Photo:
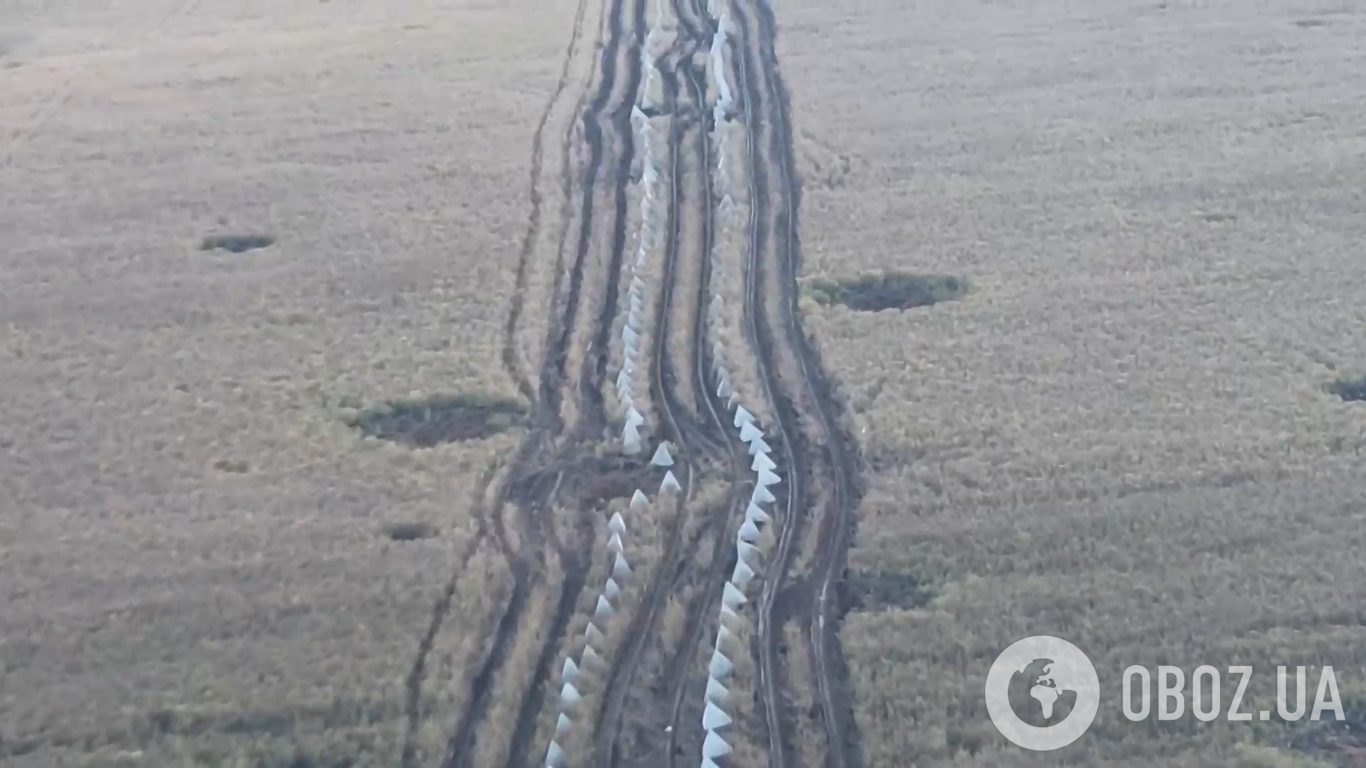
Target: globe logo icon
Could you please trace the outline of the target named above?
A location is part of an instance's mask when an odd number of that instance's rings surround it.
[[[1099,708],[1099,684],[1095,669],[1086,655],[1072,643],[1053,636],[1033,636],[1013,643],[998,656],[988,673],[985,688],[987,709],[994,725],[1009,741],[1023,748],[1035,751],[1052,751],[1073,743],[1089,728]]]

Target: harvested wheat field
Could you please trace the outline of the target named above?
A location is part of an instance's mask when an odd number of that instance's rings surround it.
[[[751,0],[561,0],[505,3],[332,0],[48,0],[0,7],[0,764],[8,766],[220,766],[236,768],[579,768],[1153,765],[1325,768],[1366,765],[1366,129],[1366,6],[1356,2],[807,2]],[[983,692],[997,654],[1030,634],[1065,637],[1094,663],[1101,697],[1090,730],[1056,752],[1021,749],[994,727]],[[1334,669],[1338,718],[1129,721],[1121,704],[1125,668],[1254,666],[1241,711],[1275,710],[1275,666]],[[1074,690],[1030,724],[1042,730],[1080,716]]]

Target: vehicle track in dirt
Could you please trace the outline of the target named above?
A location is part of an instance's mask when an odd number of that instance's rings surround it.
[[[825,733],[826,763],[833,768],[857,768],[863,762],[838,635],[838,582],[842,576],[853,517],[861,492],[856,443],[842,426],[829,376],[822,370],[813,346],[800,325],[797,307],[797,276],[800,264],[798,229],[800,187],[794,169],[790,100],[779,69],[776,53],[776,23],[770,6],[763,0],[736,3],[744,44],[746,114],[752,137],[762,136],[759,146],[751,148],[751,167],[759,222],[767,222],[768,232],[756,231],[756,250],[762,250],[769,269],[765,277],[764,313],[776,344],[767,348],[780,358],[776,367],[801,384],[775,404],[784,432],[796,439],[784,453],[793,459],[791,489],[812,490],[812,501],[790,497],[789,518],[784,524],[778,558],[765,581],[760,620],[769,624],[760,642],[766,706],[779,704],[776,691],[780,670],[774,649],[779,635],[773,619],[773,607],[791,564],[792,549],[782,545],[796,539],[808,503],[813,509],[817,498],[823,501],[814,569],[814,596],[807,606],[805,619],[821,724]],[[770,736],[772,766],[786,764],[785,738]],[[807,418],[798,422],[798,406]],[[769,716],[770,728],[779,719]],[[752,122],[757,111],[760,123]]]
[[[738,97],[744,113],[750,208],[749,233],[743,318],[747,341],[755,351],[764,396],[773,408],[775,439],[781,457],[779,471],[789,479],[774,521],[779,528],[777,550],[764,572],[754,639],[757,671],[756,704],[763,724],[770,766],[777,768],[790,764],[792,726],[782,693],[786,686],[786,672],[778,655],[777,638],[781,629],[774,626],[774,607],[792,562],[795,544],[804,514],[805,494],[808,478],[804,452],[792,442],[796,435],[797,409],[780,386],[777,373],[783,361],[773,321],[769,316],[769,295],[775,292],[777,256],[766,251],[773,250],[771,184],[762,145],[767,131],[762,75],[758,70],[752,9],[742,2],[732,3],[740,39],[736,55],[739,80]]]
[[[561,184],[567,200],[572,194],[570,147],[577,132],[581,130],[588,151],[579,182],[579,231],[567,288],[561,280],[564,241],[556,264],[557,306],[552,309],[532,426],[516,450],[499,493],[502,514],[511,510],[518,533],[515,546],[501,514],[493,515],[493,528],[513,572],[513,590],[494,630],[494,640],[470,683],[466,707],[457,719],[443,756],[441,768],[473,765],[475,740],[483,729],[497,675],[505,668],[534,589],[539,585],[559,590],[554,600],[555,616],[535,659],[533,677],[523,686],[516,709],[518,713],[507,748],[508,765],[520,765],[533,732],[544,678],[586,580],[592,548],[592,518],[580,508],[572,515],[545,515],[555,507],[565,467],[576,453],[576,445],[555,445],[564,429],[560,408],[564,395],[567,359],[579,307],[593,230],[593,213],[608,130],[620,129],[620,115],[624,114],[629,126],[629,112],[612,98],[621,92],[633,94],[640,71],[632,65],[632,53],[638,50],[643,32],[640,0],[610,0],[598,40],[605,38],[588,90],[592,93],[567,132],[564,140],[566,180]],[[549,557],[557,558],[563,577],[558,585],[543,585]],[[568,518],[569,532],[559,531],[556,518]],[[488,729],[497,732],[507,727],[496,722]],[[617,77],[629,80],[623,88]],[[516,331],[517,318],[509,324]],[[629,169],[629,153],[623,165]]]
[[[681,253],[682,208],[689,199],[683,180],[684,134],[693,111],[680,101],[675,60],[679,54],[677,43],[654,62],[664,84],[664,101],[660,113],[669,118],[668,164],[669,193],[665,227],[666,237],[663,269],[650,353],[650,402],[656,406],[665,437],[676,444],[675,459],[683,468],[683,498],[664,523],[663,552],[646,585],[644,599],[628,625],[619,649],[610,662],[593,741],[595,766],[614,766],[619,758],[618,739],[627,702],[640,661],[657,628],[660,614],[673,585],[683,551],[680,534],[688,519],[697,478],[702,442],[694,419],[677,392],[678,377],[670,353],[675,331],[675,287],[685,259]]]
[[[591,344],[580,366],[576,402],[579,420],[569,440],[558,448],[561,461],[592,449],[592,445],[604,439],[607,422],[602,392],[610,334],[618,303],[618,279],[622,266],[628,213],[627,192],[634,151],[631,140],[630,110],[641,78],[639,55],[645,33],[644,0],[612,0],[607,10],[608,44],[602,49],[599,87],[579,120],[589,153],[580,187],[579,230],[568,302],[562,319],[559,346],[552,348],[545,374],[565,386],[564,373],[586,279],[590,274],[601,277],[602,298],[596,314],[592,316]],[[522,692],[507,749],[507,768],[528,764],[548,677],[587,580],[594,554],[595,536],[594,515],[600,505],[576,492],[548,522],[556,532],[555,552],[562,573],[554,616],[536,657],[533,674]],[[598,194],[611,194],[610,249],[606,267],[597,270],[589,257],[600,222],[594,219]]]
[[[735,444],[721,415],[727,408],[713,396],[712,361],[707,342],[707,308],[711,293],[711,257],[714,205],[711,178],[711,113],[706,107],[705,69],[697,66],[693,55],[704,50],[712,30],[703,21],[699,4],[686,0],[673,0],[671,6],[682,27],[669,51],[655,62],[665,83],[664,114],[671,115],[669,137],[670,197],[662,297],[652,358],[652,400],[659,405],[669,435],[682,448],[688,471],[685,497],[690,501],[699,471],[721,459],[732,479],[742,477],[745,468],[735,460]],[[722,503],[681,510],[666,523],[666,550],[649,587],[644,605],[629,625],[623,651],[614,661],[597,723],[596,764],[609,767],[625,764],[660,765],[662,761],[626,754],[621,741],[627,701],[639,721],[641,711],[655,708],[663,690],[670,705],[657,719],[668,724],[669,754],[679,721],[683,684],[704,624],[704,606],[719,593],[727,572],[716,567],[724,562],[729,520],[736,515],[738,494],[733,491]],[[656,639],[661,611],[668,597],[685,583],[706,585],[692,605],[676,648],[661,648],[663,686],[655,674],[647,692],[633,685],[645,650]],[[712,556],[702,564],[696,562],[699,547],[710,534]],[[685,545],[680,531],[687,525],[697,525],[698,533]],[[685,301],[679,306],[676,291],[682,291]]]
[[[458,564],[449,577],[435,606],[427,629],[420,641],[413,663],[405,680],[405,735],[400,757],[401,768],[416,768],[417,739],[421,718],[420,712],[422,689],[425,680],[427,660],[451,607],[461,577],[474,554],[487,539],[488,531],[486,520],[487,512],[486,494],[499,468],[500,460],[495,458],[486,468],[477,481],[471,495],[471,516],[477,524],[475,534],[465,543],[456,559]]]
[[[551,115],[568,85],[571,65],[575,59],[581,38],[587,0],[579,0],[574,17],[570,39],[567,45],[557,83],[540,116],[533,134],[530,167],[528,174],[528,188],[530,207],[527,225],[519,251],[513,293],[506,322],[501,360],[505,370],[527,402],[535,402],[537,395],[518,360],[516,333],[524,310],[530,265],[536,242],[541,233],[543,200],[540,188],[540,181],[543,170],[544,147],[543,142],[545,129]],[[566,135],[564,159],[568,162],[568,135]]]

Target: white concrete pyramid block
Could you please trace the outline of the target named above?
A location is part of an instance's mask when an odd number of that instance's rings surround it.
[[[641,490],[637,489],[632,496],[629,507],[630,511],[638,511],[647,507],[649,503],[648,498]]]
[[[737,561],[730,580],[733,583],[740,589],[745,589],[750,581],[755,575],[754,570],[742,559]]]
[[[732,621],[738,621],[740,618],[738,613],[731,607],[723,603],[720,612],[720,619],[723,621],[731,620]]]
[[[582,666],[587,667],[593,665],[597,665],[600,669],[603,665],[603,659],[598,653],[592,645],[586,645],[583,652],[582,659]]]
[[[746,520],[739,529],[737,536],[738,540],[748,543],[755,543],[760,537],[760,532],[756,524],[752,521]]]
[[[643,415],[632,405],[628,410],[625,417],[627,426],[641,427],[645,422]]]
[[[610,602],[605,596],[599,594],[593,616],[594,621],[604,621],[614,615],[615,611]]]
[[[603,594],[609,599],[617,599],[621,594],[621,590],[620,586],[616,580],[609,577],[606,581]]]
[[[596,624],[590,622],[585,632],[586,645],[590,646],[595,645],[606,645],[606,635],[598,628]]]
[[[766,487],[778,484],[782,481],[778,475],[770,470],[764,469],[760,469],[757,475],[756,484]]]
[[[636,426],[626,426],[623,430],[623,436],[624,452],[628,455],[635,455],[640,453],[643,447],[641,439]]]
[[[719,340],[714,343],[712,353],[713,351],[713,358],[720,359],[724,357],[724,348]],[[713,305],[719,307],[720,303],[719,298]]]
[[[723,604],[732,609],[737,609],[747,603],[748,601],[744,594],[732,583],[727,581],[723,590]]]
[[[771,517],[756,503],[751,501],[746,510],[745,517],[746,520],[759,524],[767,523]]]
[[[577,682],[578,676],[579,668],[572,658],[566,658],[562,667],[561,679],[563,683],[567,683],[571,684]]]
[[[582,696],[574,685],[570,683],[565,683],[562,687],[560,699],[562,707],[566,707],[571,706],[581,700]]]
[[[608,545],[609,550],[613,552],[620,553],[624,552],[624,544],[620,534],[613,533],[609,540]]]
[[[763,432],[751,421],[738,426],[740,430],[740,439],[744,442],[748,443],[755,440],[763,437]]]
[[[727,755],[731,752],[731,746],[721,737],[714,731],[709,731],[704,739],[703,752],[704,757],[713,759]]]
[[[762,453],[758,453],[754,455],[751,465],[751,469],[757,472],[764,469],[771,470],[776,469],[776,463],[766,454]]]
[[[611,576],[619,581],[624,581],[626,577],[630,576],[632,571],[629,565],[621,553],[616,553]]]
[[[631,114],[631,122],[635,125],[648,124],[648,116],[637,106],[633,106]]]
[[[774,502],[776,499],[773,494],[769,491],[767,487],[757,484],[751,497],[751,503],[756,503],[761,504]]]
[[[723,362],[717,361],[715,374],[719,380],[730,380],[731,375],[730,372]]]
[[[630,356],[634,357],[637,352],[637,338],[634,332],[631,332],[630,337],[623,337],[623,348],[625,353]],[[625,330],[630,331],[629,326]]]
[[[726,643],[734,636],[730,629],[723,623],[719,626],[714,648],[714,650],[718,650],[725,653],[727,648]]]
[[[751,441],[749,441],[749,454],[752,456],[761,453],[770,454],[773,448],[761,437],[757,436]]]
[[[733,670],[733,665],[729,658],[718,651],[714,651],[709,664],[709,673],[711,678],[721,681],[727,679]]]
[[[562,748],[557,742],[552,740],[547,751],[546,760],[546,768],[564,768],[567,764],[566,756]]]
[[[667,471],[661,483],[660,490],[661,494],[667,491],[681,492],[681,485],[670,469],[670,471]]]
[[[633,385],[632,374],[624,368],[619,371],[616,381],[618,388],[624,387],[628,389]]]
[[[704,710],[703,721],[704,730],[713,731],[729,725],[733,722],[731,717],[723,710],[715,704],[708,701]]]
[[[573,722],[565,713],[560,713],[557,722],[555,735],[558,737],[563,735],[573,728]]]
[[[618,535],[624,535],[627,529],[623,518],[619,512],[615,512],[609,521],[609,530]]]
[[[705,698],[707,701],[720,703],[725,701],[729,694],[729,689],[718,680],[709,677],[706,687]]]
[[[730,382],[725,379],[721,379],[716,390],[717,397],[724,398],[729,398],[734,393]]]
[[[737,540],[737,549],[738,559],[753,568],[758,566],[760,557],[758,547],[742,540]]]
[[[734,427],[739,429],[746,423],[754,421],[754,417],[742,405],[736,409],[734,420]]]
[[[666,442],[661,442],[658,447],[650,463],[652,466],[665,467],[673,467],[674,461],[669,452],[668,447]]]
[[[622,336],[624,343],[634,346],[638,338],[637,332],[628,324],[623,327]]]

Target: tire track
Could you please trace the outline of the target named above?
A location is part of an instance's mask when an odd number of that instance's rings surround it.
[[[579,120],[589,152],[580,185],[579,230],[568,298],[555,345],[550,348],[541,383],[541,392],[556,391],[554,403],[557,414],[568,356],[581,301],[595,229],[594,210],[604,167],[611,167],[612,207],[610,257],[604,276],[604,297],[593,323],[591,348],[580,369],[577,402],[580,420],[572,439],[558,451],[560,461],[570,460],[575,452],[600,439],[607,424],[601,385],[605,377],[611,329],[618,301],[618,278],[622,265],[626,234],[627,192],[633,155],[631,139],[630,108],[641,77],[638,54],[645,34],[644,0],[611,0],[607,9],[607,43],[601,52],[598,87]],[[554,549],[563,575],[550,628],[536,656],[532,677],[522,693],[507,749],[507,768],[525,765],[533,745],[537,719],[543,705],[544,685],[587,580],[594,545],[592,505],[577,504],[571,514],[552,514],[551,528],[562,522],[571,526],[568,535],[558,534]]]
[[[475,535],[469,540],[456,560],[459,564],[453,571],[434,607],[427,631],[420,640],[415,659],[405,680],[405,735],[399,764],[404,768],[415,768],[422,688],[425,678],[426,664],[438,634],[450,610],[459,580],[471,558],[487,538],[486,511],[486,494],[501,462],[501,456],[491,461],[477,481],[472,493],[471,514],[478,526]]]
[[[665,87],[663,113],[670,116],[668,151],[670,190],[665,229],[667,233],[663,271],[649,362],[653,371],[649,387],[651,401],[657,405],[666,437],[681,448],[678,459],[685,472],[683,497],[664,527],[665,550],[646,587],[645,599],[629,625],[619,653],[613,657],[605,684],[605,691],[596,721],[599,730],[594,735],[594,765],[615,766],[619,757],[617,746],[628,694],[648,642],[654,633],[678,564],[680,531],[688,515],[687,510],[695,490],[696,468],[693,435],[681,424],[679,399],[671,383],[675,377],[668,353],[674,307],[674,287],[679,267],[680,209],[684,195],[681,163],[683,122],[673,60],[678,54],[677,40],[668,52],[655,63]]]
[[[524,308],[530,262],[541,227],[543,201],[539,184],[543,168],[543,134],[550,116],[567,86],[570,68],[576,56],[581,36],[587,1],[578,0],[570,38],[566,48],[558,81],[539,118],[532,139],[531,165],[528,176],[529,193],[531,205],[527,226],[518,255],[514,290],[505,327],[502,361],[504,368],[528,402],[535,402],[536,395],[526,374],[521,368],[516,351],[516,333]],[[568,158],[566,141],[565,162]]]
[[[665,113],[672,115],[669,146],[671,189],[661,306],[652,358],[655,369],[652,384],[652,399],[659,404],[669,434],[683,448],[688,474],[685,497],[691,500],[703,453],[730,458],[732,477],[740,472],[714,399],[710,395],[710,358],[706,341],[706,307],[710,292],[710,266],[713,208],[710,170],[710,114],[706,108],[704,73],[693,64],[693,55],[705,47],[705,26],[698,24],[698,8],[673,0],[672,8],[687,30],[657,63],[665,84]],[[597,764],[615,767],[623,758],[620,742],[625,708],[645,649],[658,630],[658,622],[671,586],[663,580],[685,578],[692,568],[701,537],[683,547],[679,529],[691,519],[687,511],[681,511],[668,523],[667,548],[642,612],[633,619],[620,663],[614,663],[598,721]],[[675,663],[665,666],[666,690],[681,690],[684,671],[677,662],[695,647],[701,613],[695,610],[683,630],[684,642],[673,654]],[[700,532],[719,527],[709,565],[714,567],[725,544],[726,516],[736,510],[734,499],[704,513]],[[681,275],[691,275],[694,287],[684,314],[675,307],[675,289]],[[679,345],[687,347],[681,353],[691,374],[683,383],[668,348]],[[713,582],[718,591],[721,584],[709,570],[692,578]],[[669,709],[671,740],[680,707]],[[681,381],[691,392],[691,398],[681,397],[676,390]],[[672,315],[686,314],[686,324],[674,323]],[[682,404],[689,399],[697,411],[689,412]]]
[[[621,145],[613,169],[613,212],[609,264],[604,282],[605,296],[596,318],[589,348],[580,369],[578,393],[580,423],[576,435],[587,440],[601,439],[607,424],[602,385],[606,377],[612,327],[619,299],[619,283],[625,247],[628,206],[628,190],[634,153],[631,126],[631,108],[642,76],[639,53],[646,33],[644,0],[631,0],[632,23],[631,44],[625,49],[626,61],[625,98],[606,109],[606,100],[594,103],[584,121],[585,134],[590,146],[589,178],[584,179],[585,196],[576,261],[575,275],[582,284],[583,264],[590,246],[593,227],[593,202],[596,180],[603,153],[604,135],[609,132]],[[616,63],[608,70],[604,59],[604,81],[616,84]],[[622,0],[613,0],[614,25],[623,7]],[[603,122],[610,128],[604,131]]]
[[[546,541],[542,512],[555,503],[563,473],[557,473],[552,488],[546,488],[549,468],[561,463],[564,450],[556,452],[551,439],[564,428],[560,415],[569,343],[577,316],[592,228],[595,191],[604,148],[599,121],[606,111],[617,82],[618,66],[625,37],[623,19],[624,0],[610,0],[599,39],[607,38],[595,68],[595,82],[588,86],[592,96],[564,137],[564,147],[572,145],[576,124],[581,127],[588,145],[588,157],[580,182],[580,231],[561,316],[552,311],[538,389],[533,427],[517,449],[508,477],[499,492],[503,510],[512,505],[522,539],[514,548],[500,514],[493,517],[494,532],[513,572],[513,590],[496,627],[492,646],[470,683],[468,703],[456,722],[441,761],[442,768],[459,768],[473,761],[475,739],[488,712],[496,675],[505,667],[534,587],[541,580],[548,553],[559,558],[564,575],[556,605],[556,615],[547,643],[557,643],[582,588],[588,557],[572,557],[557,534],[553,544]],[[528,729],[524,724],[545,675],[545,646],[537,657],[536,674],[517,705],[519,716],[513,734]],[[570,153],[566,150],[563,161],[565,202],[571,198]],[[518,759],[527,745],[509,743],[509,763]],[[556,265],[563,267],[563,248]],[[557,276],[558,294],[565,288]]]
[[[756,631],[758,683],[756,698],[766,737],[770,767],[787,766],[791,728],[780,693],[786,682],[786,674],[777,657],[774,606],[792,562],[794,546],[804,513],[804,499],[808,475],[802,452],[793,448],[797,409],[777,385],[777,345],[767,312],[766,285],[774,281],[764,267],[765,250],[772,246],[770,190],[758,134],[769,115],[760,115],[762,94],[755,52],[754,27],[743,2],[734,2],[736,20],[742,45],[738,46],[739,96],[745,118],[750,194],[750,236],[746,274],[744,321],[749,343],[754,348],[765,397],[773,407],[776,435],[789,479],[781,515],[774,515],[780,528],[777,553],[765,571],[759,605]]]
[[[779,71],[776,54],[776,24],[770,6],[762,0],[742,3],[741,23],[747,43],[745,57],[749,65],[748,96],[758,96],[764,106],[763,120],[769,130],[763,174],[754,172],[755,178],[772,174],[774,183],[761,186],[763,204],[772,220],[774,275],[770,281],[786,346],[784,352],[796,360],[786,368],[799,376],[803,389],[794,400],[807,404],[818,435],[799,434],[800,443],[787,452],[802,462],[800,475],[807,476],[806,455],[829,486],[818,539],[816,574],[818,581],[807,619],[821,723],[825,731],[827,764],[835,768],[862,765],[862,755],[852,709],[837,628],[837,585],[844,566],[853,514],[861,491],[854,440],[842,429],[828,376],[821,369],[811,343],[797,320],[797,272],[800,260],[798,221],[800,189],[795,176],[789,97]],[[791,560],[788,551],[778,573],[778,584],[765,583],[764,611],[771,615],[778,588]],[[769,649],[765,666],[770,672],[770,690],[777,671],[771,650],[776,641],[771,628],[763,643]],[[795,525],[784,524],[783,538],[787,539]],[[782,419],[792,424],[795,413],[788,410]],[[810,454],[809,444],[820,444],[819,453]],[[770,754],[770,764],[783,764],[781,752],[776,763]],[[792,487],[798,487],[795,464]]]

